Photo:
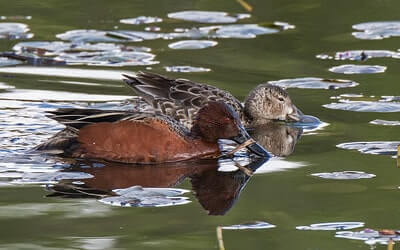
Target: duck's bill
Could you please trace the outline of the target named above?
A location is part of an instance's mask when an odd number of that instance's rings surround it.
[[[250,137],[246,130],[242,127],[240,129],[239,135],[233,138],[232,139],[239,144],[233,151],[232,151],[228,153],[232,154],[241,149],[245,147],[253,153],[259,156],[264,157],[270,157],[270,155],[266,150]]]
[[[287,115],[287,120],[291,121],[296,122],[300,121],[302,116],[304,115],[302,111],[298,109],[294,104],[293,106],[293,112]]]

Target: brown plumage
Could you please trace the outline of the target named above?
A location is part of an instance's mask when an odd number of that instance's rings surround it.
[[[86,109],[61,109],[53,112],[52,118],[67,126],[66,130],[62,131],[48,141],[40,145],[36,149],[72,157],[95,159],[100,159],[117,162],[130,163],[150,164],[168,162],[174,162],[192,159],[212,158],[220,155],[217,139],[235,139],[242,143],[250,137],[241,125],[240,120],[235,112],[229,106],[222,102],[209,102],[197,112],[194,125],[190,131],[184,126],[170,117],[161,114],[138,112],[132,112],[106,111]],[[257,153],[268,155],[261,147],[254,143],[247,147]]]

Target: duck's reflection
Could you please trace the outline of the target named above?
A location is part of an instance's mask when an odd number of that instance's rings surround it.
[[[301,136],[303,132],[303,128],[289,125],[285,123],[271,121],[271,122],[253,127],[248,130],[250,136],[254,139],[263,147],[269,152],[276,156],[285,157],[293,153],[297,141]]]
[[[125,164],[85,162],[71,168],[65,171],[78,171],[88,173],[94,177],[76,182],[64,181],[50,187],[51,192],[54,192],[48,196],[57,196],[71,198],[93,197],[98,198],[111,197],[116,195],[115,189],[128,189],[134,186],[141,186],[141,190],[156,190],[150,188],[170,188],[178,186],[184,179],[189,178],[192,185],[192,190],[201,205],[211,215],[224,215],[234,204],[255,170],[265,163],[269,159],[265,158],[254,158],[247,166],[242,166],[237,170],[233,172],[222,172],[218,171],[218,160],[212,160],[193,162],[185,162],[170,164],[162,164],[149,166],[143,165],[137,165],[133,166]],[[136,197],[129,196],[131,202]],[[135,188],[135,193],[139,190]]]

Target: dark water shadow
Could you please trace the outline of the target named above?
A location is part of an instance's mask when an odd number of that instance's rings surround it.
[[[72,181],[64,180],[54,185],[49,185],[48,189],[53,192],[48,196],[52,197],[71,198],[100,198],[100,201],[113,197],[117,197],[116,203],[110,202],[103,202],[111,205],[141,207],[154,207],[185,204],[189,198],[172,198],[168,204],[164,198],[171,198],[171,192],[175,192],[179,195],[185,194],[185,190],[174,188],[187,178],[190,180],[195,196],[203,208],[208,211],[208,215],[223,215],[230,210],[238,199],[242,191],[250,179],[253,172],[267,161],[267,158],[256,158],[246,165],[233,172],[218,172],[218,161],[214,160],[184,162],[153,165],[142,165],[120,164],[104,162],[101,163],[88,161],[82,162],[78,162],[72,167],[62,172],[83,172],[92,175],[93,178]],[[124,193],[123,189],[129,191]],[[125,193],[129,193],[126,197]]]

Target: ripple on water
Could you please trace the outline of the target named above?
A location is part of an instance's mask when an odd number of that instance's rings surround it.
[[[172,49],[188,49],[186,50],[195,49],[202,49],[216,46],[218,43],[219,42],[208,40],[183,40],[185,41],[180,41],[169,44],[168,47]]]
[[[297,226],[296,229],[299,230],[347,230],[362,227],[366,224],[363,222],[331,222],[329,223],[324,223],[312,224],[308,226]]]
[[[139,16],[139,17],[123,19],[120,20],[121,23],[128,24],[139,25],[144,24],[159,23],[163,21],[162,18],[157,17],[145,16]]]
[[[400,126],[400,121],[395,121],[383,120],[378,119],[368,122],[371,124],[377,125],[392,126]]]
[[[187,66],[167,66],[165,67],[164,67],[167,72],[179,72],[186,73],[193,72],[191,73],[198,72],[208,72],[212,70],[208,68],[199,67]]]
[[[129,188],[112,190],[119,196],[107,197],[99,200],[100,202],[111,205],[115,206],[130,207],[160,207],[186,204],[191,202],[188,197],[179,196],[190,191],[184,189],[168,188],[144,188],[140,186],[134,186]]]
[[[28,33],[30,29],[28,27],[26,24],[18,23],[13,23],[9,22],[11,23],[0,23],[0,39],[8,39],[12,40],[17,39],[28,39],[33,37],[33,33]]]
[[[275,228],[276,226],[267,222],[261,221],[255,221],[253,222],[248,222],[240,224],[237,224],[229,226],[222,226],[221,228],[225,230],[235,230],[254,229],[264,229]]]
[[[311,77],[307,77],[305,78],[283,79],[282,80],[274,81],[267,82],[284,88],[293,88],[314,89],[337,89],[341,88],[354,87],[358,85],[358,83],[350,80],[332,79],[327,79]]]
[[[342,143],[335,146],[342,149],[355,150],[357,150],[362,153],[366,154],[383,155],[396,155],[397,153],[397,147],[400,143],[400,141],[372,141],[368,142],[354,142]]]
[[[203,23],[233,23],[241,19],[248,18],[252,16],[249,14],[235,14],[231,15],[225,12],[213,11],[181,11],[179,12],[169,13],[168,16],[170,18],[188,21]]]
[[[335,73],[350,74],[367,74],[378,73],[382,73],[386,71],[386,66],[374,65],[360,65],[346,64],[348,65],[343,65],[332,67],[328,70]]]
[[[331,56],[326,54],[320,54],[316,56],[317,58],[322,59],[344,60],[363,61],[364,61],[371,58],[399,58],[399,53],[397,52],[385,50],[349,50],[351,51],[336,52],[335,55]]]
[[[353,32],[352,35],[357,38],[360,39],[375,40],[393,37],[400,36],[400,22],[398,21],[385,21],[381,22],[369,22],[352,25],[353,29],[358,30],[357,32]]]
[[[377,176],[373,174],[369,174],[361,171],[341,171],[341,172],[321,173],[315,173],[310,175],[318,177],[325,179],[348,180],[363,179],[367,179],[372,178]]]

